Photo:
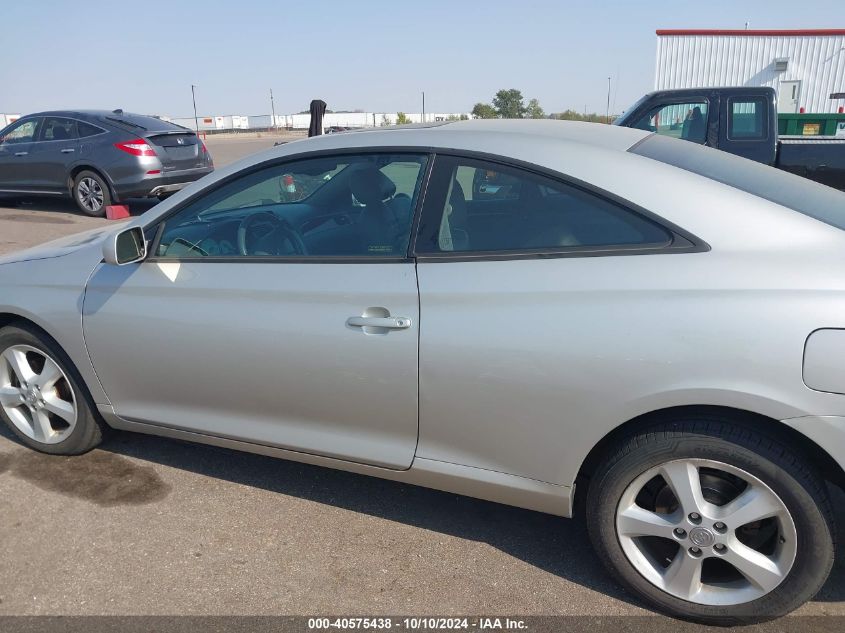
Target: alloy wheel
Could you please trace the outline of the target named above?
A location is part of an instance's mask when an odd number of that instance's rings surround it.
[[[718,461],[699,459],[682,459],[664,463],[641,474],[626,488],[617,507],[616,528],[618,538],[627,559],[644,578],[662,590],[678,598],[703,605],[727,606],[745,603],[764,596],[776,588],[789,574],[795,559],[797,543],[796,528],[786,505],[764,482],[744,470]]]
[[[80,203],[90,212],[95,212],[102,208],[104,201],[104,193],[102,188],[97,180],[87,177],[80,180],[77,189],[77,195]]]
[[[0,407],[19,431],[29,438],[45,444],[55,444],[67,438],[75,427],[77,420],[77,405],[73,391],[66,375],[59,365],[43,351],[27,345],[15,345],[4,350],[0,356]]]

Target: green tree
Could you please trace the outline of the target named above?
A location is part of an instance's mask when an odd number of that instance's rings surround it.
[[[396,125],[403,125],[411,123],[410,118],[403,112],[398,112],[397,115]]]
[[[476,103],[471,112],[473,116],[477,118],[484,119],[491,119],[497,117],[497,113],[494,107],[489,104],[478,102],[480,103]]]
[[[381,122],[381,126],[390,126],[391,124],[389,117],[385,114],[383,114],[382,117]]]
[[[541,119],[546,117],[545,113],[543,109],[540,105],[538,99],[534,98],[528,102],[526,109],[527,117],[533,119]]]
[[[521,91],[514,89],[502,89],[497,92],[493,99],[492,103],[498,115],[502,118],[523,118],[526,113],[526,109]]]
[[[580,113],[571,109],[569,109],[563,112],[551,114],[551,117],[555,119],[594,122],[606,123],[607,120],[604,114],[590,113]]]

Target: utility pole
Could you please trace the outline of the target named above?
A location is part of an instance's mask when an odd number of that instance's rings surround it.
[[[422,91],[422,111],[421,122],[425,124],[425,93],[426,92]]]
[[[608,77],[608,90],[607,95],[606,118],[606,123],[610,123],[609,114],[610,105],[611,87],[611,77]]]
[[[192,96],[193,106],[195,118],[195,129],[198,135],[199,130],[195,96],[195,90],[196,86],[192,84],[191,86],[192,92]]]
[[[276,121],[274,104],[273,91],[271,87],[270,90],[271,107],[272,117],[272,124],[271,126],[274,130],[276,127]]]

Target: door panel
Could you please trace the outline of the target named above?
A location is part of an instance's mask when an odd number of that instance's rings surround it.
[[[93,364],[116,413],[125,419],[210,434],[397,469],[410,467],[417,442],[418,300],[414,263],[306,264],[184,261],[100,267],[89,282],[84,303],[84,333]],[[346,324],[349,317],[387,317],[409,317],[410,328],[391,330]]]
[[[8,190],[31,190],[36,189],[30,168],[30,152],[39,131],[40,118],[33,119],[22,119],[4,130],[3,136],[0,140],[0,188]]]
[[[59,117],[45,117],[42,124],[40,133],[37,141],[31,145],[28,161],[28,168],[33,185],[39,189],[55,192],[68,192],[67,180],[70,170],[70,166],[78,157],[79,145],[76,120]]]

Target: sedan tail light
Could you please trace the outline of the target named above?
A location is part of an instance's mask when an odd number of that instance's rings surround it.
[[[149,143],[142,139],[137,139],[114,144],[116,148],[135,156],[156,156],[156,152]]]

